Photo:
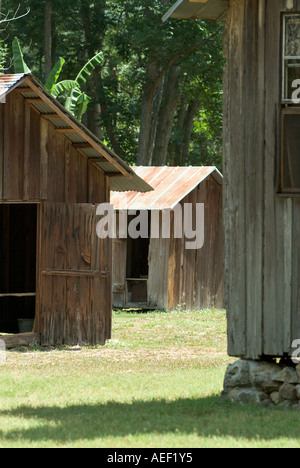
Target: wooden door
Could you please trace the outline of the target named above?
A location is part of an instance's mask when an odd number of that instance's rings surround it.
[[[104,344],[111,336],[112,294],[111,275],[111,267],[112,259],[110,239],[98,239],[96,232],[96,206],[87,204],[77,204],[45,203],[41,208],[39,250],[40,254],[38,304],[35,325],[35,331],[41,331],[42,345],[55,345],[60,344],[73,345],[85,343],[90,345],[99,344]]]

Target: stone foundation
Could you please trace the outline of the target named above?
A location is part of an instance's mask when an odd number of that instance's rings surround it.
[[[300,410],[300,364],[296,364],[289,360],[282,360],[279,362],[258,361],[244,360],[242,359],[228,366],[224,382],[224,389],[222,395],[233,402],[244,403],[255,403],[264,406],[293,407]]]

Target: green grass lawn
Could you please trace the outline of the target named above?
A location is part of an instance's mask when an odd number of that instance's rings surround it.
[[[240,406],[229,403],[220,398],[225,370],[229,362],[234,361],[226,355],[226,321],[224,311],[209,310],[201,312],[153,313],[145,314],[115,312],[113,319],[113,339],[103,347],[95,347],[17,350],[8,352],[6,362],[0,365],[1,378],[0,383],[1,404],[0,409],[0,447],[79,447],[140,448],[249,447],[300,447],[300,414],[293,410],[258,408],[254,406]]]

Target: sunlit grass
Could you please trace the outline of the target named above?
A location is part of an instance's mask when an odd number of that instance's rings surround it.
[[[153,448],[218,447],[299,447],[299,413],[294,411],[233,405],[220,397],[227,363],[234,361],[226,354],[226,320],[224,311],[208,310],[199,312],[150,313],[146,314],[114,312],[112,340],[103,347],[45,348],[35,347],[28,350],[21,349],[7,353],[7,362],[0,366],[1,377],[0,382],[1,405],[0,412],[0,447],[148,447]]]

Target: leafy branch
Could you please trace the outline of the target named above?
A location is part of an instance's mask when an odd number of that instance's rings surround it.
[[[86,82],[96,67],[102,64],[103,60],[103,56],[102,52],[99,52],[87,62],[77,75],[75,80],[68,80],[58,81],[60,75],[65,62],[64,58],[59,58],[59,59],[51,71],[45,85],[46,90],[56,99],[61,96],[65,97],[64,107],[81,122],[82,117],[87,110],[88,105],[91,99],[81,88]],[[30,73],[30,70],[25,61],[23,55],[18,39],[16,37],[12,44],[13,54],[13,58],[15,73]]]

